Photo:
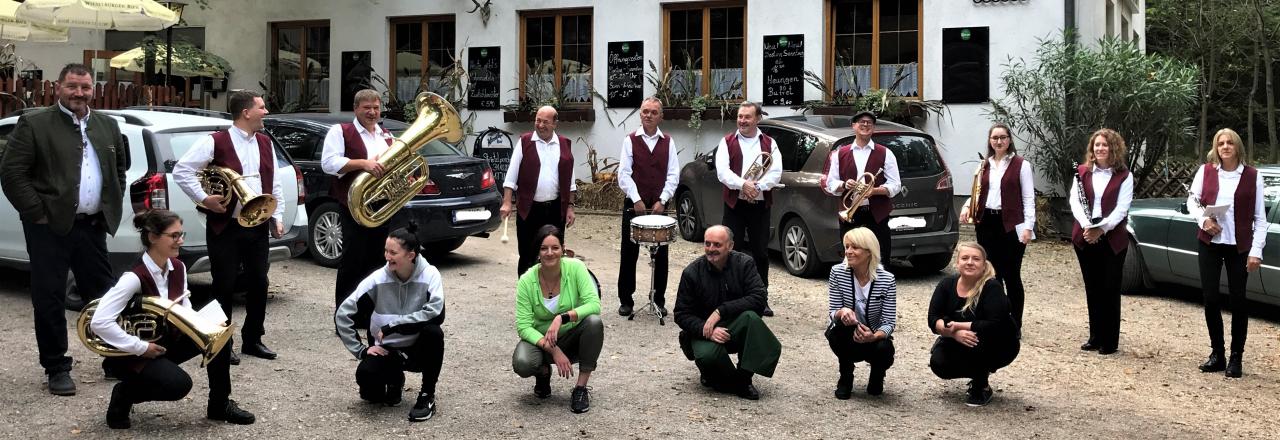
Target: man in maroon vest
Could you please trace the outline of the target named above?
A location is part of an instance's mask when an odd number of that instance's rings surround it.
[[[892,254],[891,232],[888,222],[892,207],[891,199],[901,192],[901,181],[895,155],[885,147],[872,141],[876,120],[875,114],[869,111],[862,111],[853,117],[852,122],[855,138],[852,143],[838,147],[830,155],[825,166],[827,170],[824,180],[824,191],[841,198],[866,172],[876,176],[870,195],[860,203],[850,223],[838,219],[841,234],[856,227],[867,227],[877,236],[881,251],[881,261],[887,265]]]
[[[759,104],[745,101],[739,106],[736,119],[738,130],[721,139],[717,148],[715,159],[717,178],[723,184],[722,197],[725,204],[722,224],[729,228],[738,241],[746,241],[745,248],[752,256],[762,281],[768,288],[768,272],[769,264],[767,246],[770,235],[772,189],[779,186],[782,172],[782,158],[779,151],[775,148],[773,139],[759,131],[757,125],[764,114]],[[772,154],[772,163],[761,176],[746,176],[757,180],[748,180],[743,177],[762,154]],[[773,316],[772,310],[766,306],[764,316]]]
[[[228,111],[234,116],[233,127],[197,141],[183,156],[174,168],[173,175],[178,186],[197,204],[200,211],[206,214],[206,231],[214,293],[228,317],[232,316],[231,303],[238,276],[244,276],[246,317],[242,327],[242,353],[266,359],[274,359],[277,355],[263,344],[267,284],[269,236],[279,237],[284,234],[283,216],[285,205],[281,182],[274,176],[277,160],[269,138],[260,132],[263,117],[268,113],[261,95],[250,91],[235,91],[228,96]],[[269,221],[247,228],[238,224],[241,206],[239,199],[224,200],[223,196],[207,194],[201,185],[196,173],[209,165],[224,166],[240,174],[248,187],[259,194],[271,194],[277,201],[276,209]],[[238,357],[232,357],[232,364],[238,364]]]
[[[635,289],[635,266],[640,246],[631,241],[630,224],[635,215],[665,215],[665,209],[677,186],[679,177],[678,149],[673,138],[659,130],[658,126],[662,119],[662,102],[653,96],[643,101],[640,108],[641,128],[624,138],[620,151],[618,183],[626,198],[624,202],[622,220],[622,256],[620,261],[618,286],[620,303],[619,314],[626,317],[632,314],[634,305],[632,295]],[[654,290],[652,301],[660,310],[664,317],[667,313],[665,306],[665,291],[668,273],[668,247],[664,245],[653,250],[654,254],[653,282]]]
[[[538,110],[535,120],[535,131],[521,135],[519,147],[514,149],[504,183],[504,196],[500,214],[506,220],[513,212],[517,213],[517,242],[519,254],[518,276],[536,263],[540,244],[535,242],[535,236],[538,229],[549,223],[563,229],[574,224],[573,193],[577,191],[574,177],[572,148],[568,138],[558,135],[555,131],[558,121],[557,111],[553,107],[545,106]]]
[[[342,252],[337,271],[335,286],[335,307],[343,302],[365,277],[385,263],[383,251],[389,228],[387,224],[371,228],[356,223],[352,217],[347,203],[350,185],[362,171],[379,178],[384,170],[377,160],[394,141],[394,137],[379,125],[381,118],[381,96],[376,90],[362,89],[354,95],[355,118],[352,122],[336,124],[329,129],[324,141],[320,167],[325,173],[336,177],[330,194],[337,199],[343,209],[339,210],[341,218]]]

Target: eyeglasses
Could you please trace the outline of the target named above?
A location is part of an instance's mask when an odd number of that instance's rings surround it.
[[[855,121],[854,125],[862,125],[867,126],[874,125],[875,121],[867,119],[856,121]]]
[[[182,231],[175,232],[166,234],[156,234],[158,235],[165,236],[170,238],[175,241],[185,238],[186,232]]]
[[[1010,137],[1008,136],[992,136],[991,135],[990,140],[995,141],[1005,141],[1010,139]]]

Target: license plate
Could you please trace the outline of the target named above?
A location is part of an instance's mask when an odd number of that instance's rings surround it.
[[[889,220],[888,225],[892,231],[903,231],[916,229],[925,227],[927,225],[927,221],[921,217],[895,217]]]
[[[482,208],[472,208],[468,209],[458,210],[453,211],[453,223],[476,221],[484,221],[489,219],[492,217],[492,213],[488,209]]]

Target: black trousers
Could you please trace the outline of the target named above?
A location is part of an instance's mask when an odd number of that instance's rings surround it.
[[[517,271],[517,278],[538,262],[538,256],[541,243],[536,242],[537,231],[543,226],[549,224],[554,225],[563,231],[565,227],[566,220],[560,209],[560,202],[558,198],[547,202],[533,202],[526,218],[521,218],[516,213],[517,241],[519,256]]]
[[[1016,323],[1020,326],[1023,320],[1025,297],[1025,292],[1021,274],[1021,267],[1027,246],[1019,240],[1016,230],[1005,232],[1000,210],[984,210],[981,220],[975,227],[976,241],[984,247],[999,279],[1003,282],[1011,307],[1010,311]]]
[[[881,263],[887,267],[892,253],[892,241],[891,230],[888,225],[888,217],[882,222],[877,222],[868,206],[863,206],[856,210],[851,222],[847,222],[839,221],[841,236],[848,231],[858,227],[865,227],[871,230],[877,238],[880,247]]]
[[[1120,288],[1126,249],[1114,254],[1105,234],[1096,244],[1087,244],[1082,248],[1075,248],[1083,277],[1089,317],[1089,341],[1103,348],[1114,348],[1118,346],[1121,320],[1121,299]]]
[[[619,268],[618,291],[621,305],[634,305],[632,296],[635,290],[637,265],[636,264],[639,253],[640,246],[632,241],[630,227],[632,219],[637,216],[633,210],[634,202],[628,199],[624,201],[622,216],[621,260]],[[665,292],[668,275],[668,246],[664,245],[656,249],[655,262],[653,273],[654,285],[656,290],[653,300],[659,307],[665,306]]]
[[[86,302],[99,297],[114,284],[107,252],[105,222],[100,214],[78,218],[67,235],[59,235],[53,232],[48,225],[23,222],[23,230],[30,262],[31,301],[34,309],[34,327],[40,363],[47,374],[72,370],[72,358],[67,356],[68,342],[65,311],[67,274],[69,270],[74,274],[79,292]]]
[[[408,347],[396,348],[386,347],[390,353],[383,356],[366,355],[360,362],[356,370],[356,380],[360,390],[360,395],[364,400],[379,401],[386,395],[397,395],[403,387],[405,380],[404,371],[422,372],[422,391],[434,395],[438,378],[442,368],[444,353],[444,336],[441,328],[437,323],[423,328],[414,344]]]
[[[851,374],[857,362],[865,361],[869,363],[873,371],[884,372],[894,364],[895,350],[891,337],[870,343],[859,343],[853,340],[855,326],[847,326],[837,323],[837,325],[828,330],[825,334],[832,352],[838,357],[840,375]]]
[[[951,338],[939,337],[935,341],[931,351],[929,366],[936,376],[943,379],[969,378],[979,382],[979,385],[985,385],[988,375],[1012,363],[1019,351],[1019,346],[1015,344],[1010,347],[998,348],[985,346],[981,343],[975,347],[967,347]]]
[[[1248,253],[1240,253],[1235,245],[1215,244],[1207,244],[1200,242],[1198,256],[1203,296],[1205,317],[1212,349],[1219,351],[1224,350],[1224,334],[1221,310],[1220,280],[1222,267],[1225,265],[1227,276],[1230,310],[1232,314],[1232,331],[1231,352],[1243,352],[1248,333],[1249,306],[1245,296],[1248,273],[1246,269]]]
[[[358,286],[363,279],[386,262],[384,255],[385,242],[389,232],[388,224],[373,228],[365,227],[354,221],[348,209],[340,210],[341,219],[343,252],[337,270],[335,285],[335,306],[340,305]]]
[[[104,363],[105,367],[122,381],[116,386],[122,390],[129,404],[151,401],[175,401],[187,396],[193,385],[191,377],[179,365],[191,359],[201,356],[202,352],[185,336],[176,336],[163,338],[158,344],[167,349],[165,354],[154,359],[146,359],[138,356],[108,357]],[[230,345],[223,348],[205,367],[210,389],[208,398],[209,408],[221,408],[225,403],[231,394],[230,365]]]
[[[243,322],[241,333],[246,343],[257,343],[265,332],[264,326],[269,263],[268,258],[270,221],[251,228],[242,227],[232,220],[220,234],[215,234],[211,227],[207,229],[208,245],[214,296],[218,300],[228,319],[232,319],[232,298],[239,277],[245,277],[239,284],[245,288],[245,300],[246,316]]]
[[[732,231],[735,248],[749,253],[753,259],[762,282],[768,288],[768,271],[769,267],[768,248],[770,217],[770,209],[763,200],[752,203],[743,200],[738,200],[735,208],[725,205],[721,223]]]

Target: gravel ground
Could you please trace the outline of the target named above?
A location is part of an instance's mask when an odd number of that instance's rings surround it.
[[[1272,438],[1280,425],[1273,416],[1280,401],[1277,343],[1280,332],[1274,312],[1252,322],[1244,378],[1226,381],[1221,374],[1200,374],[1195,367],[1208,351],[1201,310],[1184,289],[1163,289],[1158,295],[1125,297],[1120,353],[1107,357],[1077,350],[1087,334],[1086,310],[1076,260],[1068,245],[1039,242],[1029,248],[1024,270],[1029,298],[1021,357],[991,378],[997,398],[984,409],[963,406],[965,382],[937,380],[927,368],[928,350],[933,339],[924,324],[928,298],[941,275],[899,277],[899,317],[895,339],[898,359],[888,375],[885,395],[873,399],[864,394],[866,365],[857,369],[854,399],[840,402],[831,396],[837,365],[821,334],[825,321],[825,279],[800,279],[787,275],[775,256],[770,301],[778,316],[766,320],[785,346],[775,378],[756,378],[764,398],[754,402],[706,391],[698,385],[696,369],[678,350],[675,324],[660,326],[653,319],[626,320],[617,316],[618,217],[583,215],[567,240],[602,280],[606,342],[599,369],[592,378],[592,411],[580,416],[568,412],[569,381],[554,379],[552,397],[542,401],[531,396],[532,380],[519,380],[510,369],[510,354],[516,342],[512,305],[516,252],[496,238],[470,240],[457,253],[438,261],[447,290],[446,359],[438,391],[438,412],[430,422],[414,424],[404,421],[418,380],[411,373],[405,405],[394,409],[364,404],[355,393],[355,362],[333,335],[331,296],[334,273],[303,258],[273,265],[266,342],[281,355],[275,362],[246,357],[233,371],[234,397],[258,416],[258,424],[244,427],[209,422],[203,416],[208,381],[193,363],[186,364],[197,385],[185,400],[135,405],[132,431],[111,432],[103,421],[111,384],[102,379],[97,357],[71,338],[79,395],[59,398],[46,393],[36,357],[26,272],[0,270],[0,342],[10,350],[0,361],[0,436],[31,438],[126,437],[235,438],[385,438],[410,436],[440,438],[855,438]],[[672,248],[671,305],[680,267],[702,252],[699,245],[680,241]],[[198,296],[208,292],[209,276],[193,275],[192,286]],[[648,273],[641,265],[640,285],[648,283]]]

